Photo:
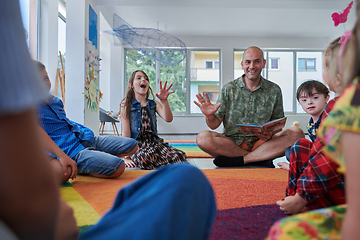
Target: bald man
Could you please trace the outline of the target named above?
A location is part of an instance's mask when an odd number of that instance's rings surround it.
[[[259,165],[267,167],[274,167],[272,160],[278,157],[284,156],[286,148],[290,146],[299,138],[304,137],[304,134],[300,128],[294,127],[276,133],[270,132],[265,132],[262,134],[254,133],[240,133],[234,124],[247,124],[252,123],[261,125],[269,121],[284,117],[282,94],[279,86],[271,81],[264,79],[261,75],[262,69],[265,67],[266,61],[263,56],[263,52],[259,47],[252,46],[245,50],[241,64],[244,74],[240,77],[224,85],[216,105],[211,103],[207,94],[205,94],[205,99],[201,94],[197,94],[198,102],[194,102],[201,110],[206,117],[206,124],[213,130],[219,127],[222,122],[224,126],[224,133],[223,135],[213,131],[201,131],[197,136],[197,144],[204,151],[215,157],[214,164],[219,167],[231,167],[247,165]]]

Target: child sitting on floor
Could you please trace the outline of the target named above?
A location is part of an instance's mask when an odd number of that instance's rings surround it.
[[[320,125],[322,117],[323,112],[329,99],[329,91],[327,87],[322,83],[318,81],[314,80],[310,80],[302,83],[299,87],[297,91],[297,99],[301,106],[305,112],[311,115],[307,128],[311,141],[314,142],[316,138],[316,132]],[[285,162],[280,162],[277,164],[281,169],[289,170],[289,164]],[[286,149],[285,155],[288,161],[290,159],[290,152],[291,146]]]
[[[286,193],[287,197],[277,202],[281,210],[288,214],[295,214],[300,212],[306,206],[309,210],[333,206],[345,203],[343,175],[335,171],[337,164],[333,163],[323,152],[323,143],[316,137],[314,143],[304,138],[296,141],[291,148],[291,152],[289,170],[289,182]],[[339,50],[340,44],[337,39],[331,44],[326,51],[325,58],[324,75],[324,79],[330,87],[330,90],[336,89],[338,92],[341,88],[342,75],[338,73],[337,62],[337,57]],[[336,98],[329,102],[323,114],[322,119],[326,117],[334,105]],[[335,73],[327,75],[330,70]]]
[[[346,174],[346,199],[347,205],[342,205],[320,209],[300,214],[279,220],[271,228],[269,234],[269,239],[358,239],[360,232],[358,225],[360,219],[359,202],[360,194],[359,181],[360,163],[359,159],[360,151],[359,147],[360,135],[359,123],[360,119],[360,83],[359,79],[360,75],[359,67],[360,59],[359,49],[360,37],[360,23],[359,14],[360,9],[358,4],[358,18],[357,23],[352,33],[351,37],[347,36],[341,47],[338,64],[340,68],[344,68],[344,77],[343,84],[344,86],[355,77],[353,82],[340,96],[328,118],[324,120],[318,132],[318,136],[324,143],[324,151],[327,156],[338,165],[335,170],[340,172]],[[347,38],[349,42],[346,44]]]
[[[119,114],[122,124],[122,136],[136,139],[139,144],[139,150],[134,154],[130,156],[130,159],[126,159],[126,166],[131,167],[138,167],[142,169],[154,169],[161,166],[178,162],[187,162],[185,153],[182,151],[172,147],[157,135],[157,128],[156,113],[167,122],[171,122],[173,120],[173,116],[167,98],[171,94],[175,91],[169,92],[172,84],[166,89],[167,82],[166,81],[163,88],[160,81],[160,93],[155,95],[160,99],[161,103],[148,99],[150,92],[152,93],[148,77],[143,71],[139,70],[133,72],[130,76],[125,98],[121,101]]]

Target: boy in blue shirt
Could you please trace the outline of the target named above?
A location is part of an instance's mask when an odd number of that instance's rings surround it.
[[[115,136],[95,136],[92,130],[78,123],[74,122],[67,118],[62,102],[59,98],[49,95],[46,101],[38,107],[38,116],[40,121],[40,125],[58,147],[68,156],[76,162],[78,173],[87,174],[97,177],[106,178],[113,178],[118,177],[124,172],[125,168],[124,160],[120,158],[129,155],[134,154],[138,148],[138,144],[134,139]],[[39,72],[49,91],[51,87],[51,83],[44,65],[40,62],[36,62]]]

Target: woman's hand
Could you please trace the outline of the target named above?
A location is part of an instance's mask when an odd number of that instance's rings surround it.
[[[167,100],[168,96],[176,91],[173,91],[169,92],[169,91],[173,84],[172,84],[167,88],[166,89],[167,81],[165,82],[164,87],[162,87],[162,83],[160,80],[160,90],[159,95],[157,92],[156,95],[161,101]]]

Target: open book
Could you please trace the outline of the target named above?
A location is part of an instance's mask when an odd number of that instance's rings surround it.
[[[284,117],[282,118],[270,121],[262,125],[254,124],[235,124],[235,125],[240,132],[245,133],[257,133],[270,132],[275,133],[281,131],[282,129],[285,125],[287,117]]]

